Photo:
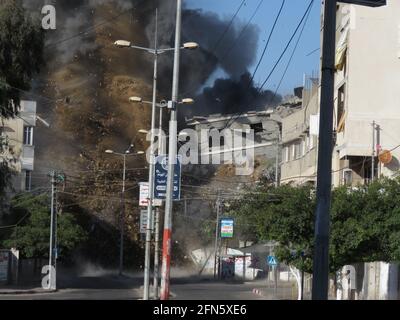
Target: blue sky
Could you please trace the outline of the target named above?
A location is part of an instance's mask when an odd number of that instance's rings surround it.
[[[293,92],[293,88],[302,85],[303,81],[303,75],[317,72],[319,68],[319,50],[310,55],[309,53],[320,47],[320,25],[321,1],[315,0],[313,6],[312,10],[301,40],[286,76],[279,90],[280,94],[289,94]],[[304,13],[309,3],[309,0],[286,0],[286,3],[267,52],[259,69],[255,78],[256,83],[262,83],[268,75],[281,53]],[[260,37],[257,54],[257,61],[260,56],[282,2],[282,0],[264,0],[262,5],[252,23],[258,25],[260,32]],[[185,3],[189,8],[197,8],[217,13],[222,18],[230,20],[243,0],[186,0]],[[288,51],[264,89],[275,90],[282,76],[295,44],[297,36]],[[239,13],[237,19],[247,23],[258,4],[260,0],[246,0],[246,4],[242,8]],[[255,68],[256,62],[252,67],[251,72]]]

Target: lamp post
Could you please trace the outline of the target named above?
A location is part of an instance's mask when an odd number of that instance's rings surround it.
[[[122,274],[123,268],[123,259],[124,237],[125,214],[125,192],[126,170],[126,157],[129,156],[141,155],[145,153],[143,151],[139,151],[135,154],[131,154],[131,150],[133,147],[133,145],[129,145],[131,146],[124,152],[126,153],[119,153],[115,152],[112,150],[106,150],[105,153],[120,156],[124,157],[123,158],[123,180],[121,198],[121,204],[120,229],[120,244],[119,267],[119,276],[123,275]]]
[[[155,33],[154,48],[149,48],[133,45],[130,41],[122,40],[118,40],[114,43],[117,47],[124,48],[129,48],[141,50],[154,55],[154,64],[153,87],[152,114],[151,129],[151,141],[155,141],[154,140],[155,119],[157,84],[157,74],[158,56],[163,53],[175,50],[175,48],[170,48],[158,49],[158,11],[156,8],[156,20]],[[143,300],[149,300],[149,284],[150,262],[151,222],[152,217],[153,193],[153,180],[152,178],[155,166],[154,165],[154,148],[151,146],[150,153],[149,187],[149,200],[148,204],[147,227],[146,234],[145,257],[144,284],[144,289]],[[178,49],[185,49],[192,50],[197,48],[198,44],[194,42],[186,42]]]
[[[164,144],[162,138],[162,121],[163,109],[168,107],[168,101],[163,100],[159,103],[152,102],[143,100],[141,97],[134,96],[129,98],[129,101],[133,103],[141,103],[154,106],[160,109],[159,123],[158,144],[158,155],[164,154]],[[158,288],[159,266],[159,222],[160,220],[158,207],[156,211],[155,224],[155,239],[154,272],[154,298],[157,299],[158,297]],[[149,173],[149,190],[153,190],[154,188],[155,168],[154,170],[155,162],[155,154],[152,144],[150,147],[150,168],[152,168]],[[151,144],[154,140],[154,130],[149,131],[141,128],[138,132],[144,134],[150,134],[150,138]],[[194,100],[190,98],[186,98],[181,100],[178,104],[193,104]],[[181,133],[180,136],[186,135],[185,133]],[[152,114],[155,114],[154,109]],[[153,192],[151,192],[151,193],[153,197]],[[149,241],[151,242],[151,237]],[[148,295],[148,291],[146,294]]]

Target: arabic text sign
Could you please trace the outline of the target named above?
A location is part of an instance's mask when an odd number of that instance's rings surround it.
[[[147,207],[149,202],[149,184],[146,182],[141,182],[140,185],[139,204],[140,207]],[[161,200],[153,199],[153,206],[158,206],[156,207],[162,206],[162,202]]]
[[[155,170],[155,185],[154,198],[163,200],[166,199],[166,195],[168,174],[168,157],[164,155],[157,157],[156,161]],[[181,163],[180,158],[178,155],[174,171],[174,181],[173,200],[180,200],[181,173]]]

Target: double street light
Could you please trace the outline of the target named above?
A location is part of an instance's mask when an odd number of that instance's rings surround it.
[[[122,207],[121,205],[120,228],[120,241],[119,272],[120,277],[123,271],[123,259],[124,237],[125,214],[125,192],[126,170],[126,158],[129,156],[135,156],[142,155],[146,152],[140,151],[135,153],[131,153],[132,148],[135,146],[131,144],[127,150],[123,153],[119,153],[109,149],[104,151],[107,154],[114,155],[123,157],[123,179],[122,186],[121,201]]]
[[[127,48],[141,50],[154,55],[153,93],[153,98],[151,103],[152,107],[151,128],[151,141],[154,141],[155,136],[154,133],[157,102],[156,103],[157,95],[157,76],[158,56],[167,52],[175,51],[180,48],[158,48],[158,13],[156,9],[156,20],[155,33],[154,48],[149,48],[133,45],[130,41],[120,40],[115,41],[114,45],[120,48]],[[143,300],[149,300],[149,285],[150,263],[151,226],[153,199],[154,179],[153,179],[155,168],[154,161],[150,161],[149,180],[149,195],[147,219],[146,240],[145,250],[144,277],[144,287]],[[180,49],[191,50],[197,49],[199,47],[197,43],[193,42],[188,42],[181,45]],[[157,290],[158,286],[158,270],[155,270],[155,288],[154,297],[157,298],[158,294]],[[150,147],[150,158],[154,159],[155,155],[154,148]],[[132,102],[143,102],[142,100],[138,101],[138,97],[133,97],[129,100]],[[160,118],[163,116],[160,113]]]
[[[159,223],[160,219],[160,213],[157,207],[156,211],[155,222],[155,239],[154,268],[154,298],[157,299],[158,295],[159,261],[159,242],[160,227]],[[169,107],[169,103],[163,99],[160,103],[155,103],[155,106],[160,109],[159,122],[158,154],[159,155],[163,155],[165,151],[165,147],[162,138],[161,140],[162,129],[162,125],[163,109]],[[151,145],[150,149],[151,155],[149,179],[149,187],[150,183],[154,183],[155,173],[155,153],[153,148]],[[146,101],[140,97],[134,96],[129,98],[129,101],[133,103],[141,103],[149,105],[154,105],[154,102]],[[142,134],[151,135],[151,143],[153,143],[155,135],[153,130],[149,131],[144,129],[141,129],[137,131]],[[193,104],[194,100],[190,98],[186,98],[181,100],[178,104]],[[185,133],[181,133],[180,136],[186,135]],[[151,190],[155,189],[153,185],[150,189]],[[152,192],[149,193],[153,196]]]

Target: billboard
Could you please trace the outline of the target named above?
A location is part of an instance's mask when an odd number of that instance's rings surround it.
[[[220,222],[221,229],[220,230],[220,237],[223,238],[233,238],[233,236],[234,220],[231,218],[222,218]]]

